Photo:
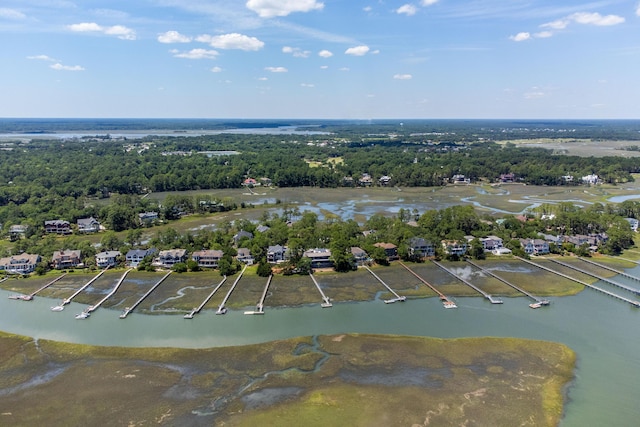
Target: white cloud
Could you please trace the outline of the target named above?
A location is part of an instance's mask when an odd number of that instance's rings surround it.
[[[361,45],[361,46],[352,47],[347,49],[344,53],[348,55],[358,56],[362,56],[366,55],[369,51],[370,49],[369,47],[365,45]]]
[[[569,24],[571,22],[567,19],[560,19],[554,21],[543,24],[539,27],[544,28],[549,28],[557,30],[561,30],[566,28]]]
[[[330,67],[326,65],[322,65],[321,67],[320,65],[320,69],[327,69]]]
[[[346,72],[350,71],[350,68],[346,67],[342,67],[338,69],[341,71]]]
[[[420,4],[423,6],[430,6],[435,4],[440,0],[421,0]]]
[[[410,74],[395,74],[393,77],[393,79],[402,80],[408,80],[412,79],[412,75]]]
[[[370,6],[365,6],[363,9],[364,12],[370,12],[372,11],[372,7]]]
[[[269,79],[266,77],[259,77],[258,80],[261,81],[266,81]]]
[[[548,38],[553,36],[553,32],[549,31],[540,31],[542,32],[535,33],[533,36],[536,38]]]
[[[285,73],[289,71],[284,67],[265,67],[265,70],[274,73]]]
[[[520,42],[523,41],[528,40],[531,38],[531,34],[528,32],[521,32],[517,34],[509,37],[512,40],[516,42]]]
[[[594,25],[599,26],[608,26],[617,25],[625,22],[625,18],[615,15],[601,15],[597,13],[579,12],[571,15],[570,18],[577,23],[582,24]]]
[[[213,47],[221,49],[237,49],[247,51],[256,51],[262,49],[265,43],[256,38],[237,33],[231,33],[216,36],[204,35],[198,36],[196,39],[197,41],[210,44]]]
[[[174,43],[187,43],[191,41],[190,37],[183,35],[176,31],[168,31],[158,35],[158,42],[167,44]]]
[[[57,60],[46,55],[36,55],[34,56],[27,56],[27,59],[35,60],[39,60],[51,62],[58,62]]]
[[[0,18],[15,20],[22,20],[26,18],[26,15],[18,10],[6,8],[0,8]]]
[[[131,29],[121,25],[110,26],[108,27],[104,27],[96,23],[80,23],[78,24],[72,24],[67,26],[68,29],[75,32],[97,32],[102,33],[108,35],[114,35],[121,39],[126,40],[136,40],[136,35],[135,31]]]
[[[324,4],[315,0],[249,0],[245,3],[247,8],[255,12],[262,18],[283,17],[295,12],[307,12],[315,10],[321,10],[324,8]]]
[[[222,68],[217,66],[210,69],[212,70],[209,71],[216,73],[222,72]]]
[[[321,57],[324,58],[328,58],[333,56],[333,54],[331,51],[324,49],[326,50],[322,50],[317,54]]]
[[[176,50],[172,50],[171,53],[173,53],[175,58],[194,59],[216,59],[219,54],[217,51],[198,48],[185,52],[181,52]]]
[[[303,58],[307,58],[312,53],[309,51],[304,51],[299,48],[289,47],[290,46],[286,46],[282,48],[282,52],[285,53],[291,54],[295,57]]]
[[[56,63],[51,65],[50,64],[50,68],[61,71],[83,71],[86,69],[81,66],[77,65],[73,66],[67,66],[60,63]]]
[[[315,84],[307,83],[301,83],[300,85],[301,87],[314,88],[315,86]]]
[[[544,97],[547,95],[538,87],[532,87],[530,91],[523,94],[523,95],[525,99],[539,99]]]
[[[417,7],[411,4],[405,4],[401,6],[395,11],[397,14],[406,14],[407,16],[411,16],[416,14],[418,9],[417,8]]]
[[[638,3],[638,6],[637,4],[635,14],[638,16],[640,16],[640,3]]]

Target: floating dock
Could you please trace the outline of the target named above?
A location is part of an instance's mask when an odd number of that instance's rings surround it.
[[[321,295],[323,302],[321,303],[321,307],[323,308],[327,308],[332,307],[332,303],[331,303],[329,298],[326,296],[318,283],[312,273],[309,274],[309,275],[313,281],[318,290]]]
[[[457,308],[457,305],[432,285],[421,277],[407,266],[403,263],[399,261],[400,265],[401,265],[419,280],[428,287],[435,293],[439,296],[439,299],[443,302],[443,306],[448,309],[453,308]]]
[[[191,319],[193,318],[195,314],[199,313],[215,294],[219,289],[225,282],[227,278],[226,274],[223,278],[214,289],[204,300],[198,307],[193,309],[190,313],[184,315],[185,320],[186,319]]]
[[[30,294],[26,295],[11,295],[7,298],[11,299],[27,301],[31,301],[37,293],[38,293],[52,285],[67,275],[67,273],[63,273],[63,274],[54,279],[35,291]],[[7,278],[5,278],[1,281],[7,280]]]
[[[400,296],[388,285],[377,275],[367,266],[365,264],[363,267],[369,271],[372,275],[375,278],[392,294],[394,295],[394,298],[390,299],[384,300],[384,303],[388,304],[398,302],[403,302],[406,300],[406,296]]]
[[[477,268],[484,273],[490,276],[511,287],[517,291],[523,294],[534,301],[533,303],[528,305],[532,308],[538,308],[542,306],[547,306],[551,303],[549,300],[540,298],[535,296],[514,284],[496,275],[489,270],[485,269],[472,261],[467,259],[467,263]]]
[[[579,267],[566,263],[560,261],[549,257],[549,260],[563,266],[574,270],[587,275],[614,286],[632,293],[636,295],[640,295],[640,291],[636,289],[612,280],[581,269]],[[593,263],[598,266],[600,265]]]
[[[456,274],[447,268],[443,265],[436,261],[431,261],[436,265],[456,278],[479,293],[493,304],[501,304],[503,303],[502,299],[494,297],[491,295],[485,292],[478,287]]]
[[[170,271],[166,274],[153,286],[137,301],[130,307],[125,308],[122,313],[119,317],[122,319],[126,318],[129,314],[161,284],[172,272]]]
[[[81,319],[87,318],[92,312],[96,310],[107,300],[115,294],[128,274],[133,269],[127,269],[118,281],[112,290],[102,299],[96,304],[88,307],[80,314],[75,317]],[[85,316],[82,315],[84,312]]]
[[[272,273],[268,278],[262,294],[261,298],[256,307],[256,311],[245,311],[244,314],[251,315],[263,315],[264,313],[264,302],[266,298],[268,291],[270,285],[273,277]]]
[[[537,267],[544,270],[580,284],[586,287],[602,293],[630,304],[635,307],[640,308],[640,302],[629,299],[614,293],[572,277],[546,267],[539,264],[523,258],[515,256],[518,259],[524,262]]]
[[[227,310],[225,306],[227,301],[228,300],[245,271],[247,267],[247,265],[245,265],[242,270],[238,276],[225,296],[225,297],[218,308],[216,312],[217,315],[221,315],[226,314]]]

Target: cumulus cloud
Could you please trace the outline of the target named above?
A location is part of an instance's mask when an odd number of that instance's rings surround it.
[[[35,60],[39,60],[51,62],[58,62],[57,60],[46,55],[35,55],[33,56],[27,56],[27,59]]]
[[[209,71],[216,73],[222,72],[222,68],[217,66],[216,66],[210,69],[212,70]]]
[[[60,71],[84,71],[85,69],[84,67],[77,65],[73,66],[69,66],[61,64],[62,63],[57,63],[50,65],[50,68]]]
[[[100,25],[96,23],[80,23],[78,24],[72,24],[67,26],[68,29],[75,32],[97,32],[102,33],[108,35],[112,35],[116,36],[121,39],[126,40],[136,40],[136,35],[135,31],[131,29],[121,25],[109,26],[105,27]]]
[[[572,14],[569,18],[575,22],[580,24],[584,24],[600,26],[608,26],[617,25],[625,22],[625,18],[617,15],[602,15],[598,13],[579,12]]]
[[[326,50],[322,50],[317,54],[321,57],[324,58],[328,58],[333,56],[333,54],[331,51],[324,49]]]
[[[408,16],[411,16],[416,14],[418,10],[419,9],[415,6],[411,4],[405,4],[396,9],[396,13],[399,14],[404,14]]]
[[[536,38],[548,38],[553,36],[553,32],[549,31],[540,31],[542,32],[535,33],[533,36]]]
[[[523,41],[528,40],[531,38],[531,34],[528,32],[520,32],[519,34],[513,35],[509,37],[510,39],[516,42],[520,42]]]
[[[190,37],[183,35],[176,31],[168,31],[158,35],[157,42],[169,44],[174,43],[187,43],[191,41]]]
[[[565,19],[560,19],[547,23],[543,24],[539,27],[544,28],[548,28],[556,30],[560,30],[564,29],[569,25],[570,21],[571,20]]]
[[[640,16],[640,3],[638,3],[638,6],[637,4],[635,14],[638,16]]]
[[[361,45],[361,46],[352,47],[347,49],[344,53],[348,55],[358,56],[362,56],[366,55],[369,51],[370,49],[369,47],[365,45]]]
[[[201,35],[196,38],[197,41],[210,44],[213,47],[221,49],[235,49],[247,51],[256,51],[262,49],[264,46],[264,42],[256,38],[237,33],[228,33],[230,34],[217,35],[219,36]]]
[[[249,0],[245,3],[247,8],[257,13],[260,17],[264,18],[283,17],[295,12],[307,12],[315,10],[321,10],[324,8],[324,4],[315,0]]]
[[[175,50],[170,51],[177,58],[192,59],[216,59],[219,54],[217,51],[198,48],[186,52],[182,52]]]
[[[18,10],[6,8],[0,8],[0,18],[15,20],[22,20],[26,18],[26,15]]]
[[[410,74],[395,74],[393,77],[393,79],[402,80],[408,80],[412,79],[412,75]]]
[[[283,53],[291,54],[295,57],[306,58],[312,53],[309,51],[304,51],[299,48],[289,47],[290,46],[286,46],[281,49]]]
[[[289,71],[284,67],[265,67],[265,70],[274,73],[285,73]]]
[[[430,6],[435,4],[440,0],[421,0],[420,4],[423,6]]]

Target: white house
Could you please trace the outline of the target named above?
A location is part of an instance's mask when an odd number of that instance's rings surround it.
[[[121,256],[121,252],[117,251],[105,251],[95,254],[96,264],[99,268],[103,268],[115,266],[117,263],[117,257]]]
[[[19,255],[15,255],[0,259],[0,270],[3,270],[9,273],[18,274],[28,274],[34,271],[37,265],[41,260],[40,256],[36,254],[27,254],[26,253]]]

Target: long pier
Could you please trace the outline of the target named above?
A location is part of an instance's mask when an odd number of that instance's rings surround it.
[[[388,304],[398,302],[403,302],[406,300],[406,296],[401,296],[399,295],[388,285],[377,275],[371,270],[368,266],[364,265],[364,268],[368,270],[374,278],[378,280],[390,293],[394,295],[394,298],[390,299],[384,300],[384,303]]]
[[[127,269],[118,281],[112,290],[102,299],[96,304],[88,307],[84,310],[84,313],[89,314],[94,311],[98,309],[103,303],[115,294],[121,285],[128,274],[133,269]]]
[[[591,284],[585,282],[549,268],[520,257],[516,256],[514,257],[524,262],[537,267],[544,270],[580,284],[586,287],[602,293],[609,296],[622,301],[630,304],[640,309],[640,302],[629,299],[622,296],[606,290]]]
[[[225,306],[227,301],[228,300],[245,271],[247,267],[247,265],[245,265],[240,273],[225,296],[225,297],[219,306],[217,311],[216,312],[217,315],[221,315],[226,314],[227,310]]]
[[[549,305],[549,301],[535,296],[525,290],[510,282],[498,276],[489,270],[486,269],[468,259],[467,258],[466,262],[477,268],[484,273],[511,287],[517,291],[523,294],[534,301],[534,303],[529,305],[531,306],[529,307],[536,308],[543,305]]]
[[[119,317],[122,319],[126,318],[129,314],[161,284],[173,271],[170,271],[166,274],[153,286],[137,301],[131,306],[126,308]]]
[[[262,294],[261,298],[256,307],[256,311],[245,311],[244,314],[255,315],[263,315],[264,313],[264,302],[266,298],[269,287],[273,278],[273,274],[271,274],[268,278]]]
[[[609,266],[598,263],[583,257],[579,257],[580,260],[592,265],[596,266],[615,273],[623,277],[640,282],[640,278],[635,276],[633,276],[627,273],[613,268]],[[635,292],[640,293],[640,290]]]
[[[620,283],[584,270],[576,266],[566,263],[560,261],[552,258],[548,259],[558,264],[582,273],[619,288],[635,294],[636,295],[640,295],[640,291]]]
[[[318,290],[321,295],[323,302],[321,303],[321,307],[323,308],[327,308],[332,307],[332,303],[331,303],[329,298],[325,295],[319,284],[316,280],[312,273],[309,274],[309,275],[313,281]]]
[[[42,291],[55,283],[67,275],[67,273],[64,273],[61,275],[44,285],[40,288],[30,294],[26,295],[12,295],[8,297],[11,299],[22,300],[27,301],[31,301],[37,293],[41,292]],[[1,281],[7,280],[7,278],[6,278]]]
[[[442,301],[445,308],[457,308],[457,305],[432,285],[421,277],[407,266],[399,260],[400,265],[401,265],[425,285],[431,289],[435,293],[438,295],[440,300]]]
[[[493,304],[501,304],[503,303],[502,299],[494,297],[482,290],[465,279],[456,274],[447,268],[443,265],[436,261],[431,261],[436,265],[456,278],[479,293]]]
[[[94,282],[103,274],[107,271],[109,266],[101,271],[84,285],[70,296],[70,297],[63,299],[60,305],[52,307],[51,308],[52,311],[60,311],[64,310],[64,306],[70,303],[76,296],[82,292]]]
[[[226,274],[223,278],[214,289],[204,300],[199,306],[195,308],[189,313],[182,316],[186,319],[191,319],[193,318],[195,314],[199,313],[210,300],[217,292],[221,286],[225,283],[227,277]]]

